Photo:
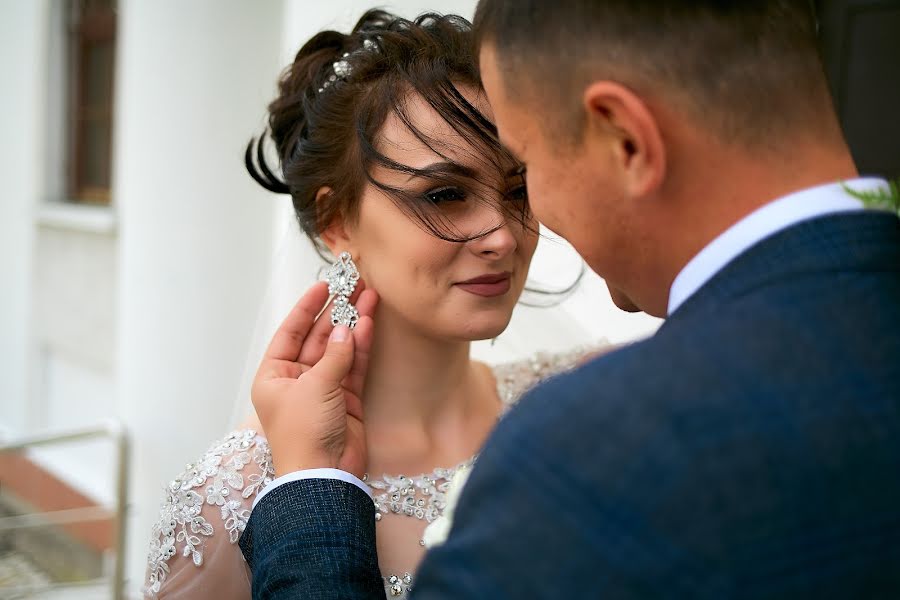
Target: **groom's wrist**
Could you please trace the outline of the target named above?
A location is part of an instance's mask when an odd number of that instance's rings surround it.
[[[273,440],[273,436],[269,436],[268,440],[276,477],[280,477],[294,472],[317,469],[340,469],[340,457],[328,452],[322,448],[313,448],[308,444],[301,446],[296,446],[296,440],[292,440],[288,445],[277,443],[277,440]]]
[[[292,482],[307,479],[327,479],[343,481],[359,488],[371,498],[372,494],[371,488],[356,476],[349,472],[333,468],[315,468],[311,469],[302,469],[279,476],[262,489],[254,500],[251,510],[269,493],[273,490],[279,487]]]
[[[276,478],[280,478],[297,472],[306,471],[331,469],[340,470],[336,461],[317,459],[298,461],[278,461],[273,458],[273,464]]]

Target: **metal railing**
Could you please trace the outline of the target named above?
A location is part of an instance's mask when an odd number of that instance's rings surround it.
[[[101,425],[69,430],[44,433],[0,443],[0,454],[25,451],[36,448],[57,446],[66,443],[100,439],[112,440],[116,454],[115,477],[115,501],[112,507],[96,506],[0,517],[0,533],[10,531],[80,523],[112,521],[115,529],[115,543],[111,572],[93,580],[73,582],[54,582],[43,584],[0,588],[0,596],[7,597],[11,594],[18,598],[25,598],[33,594],[70,588],[75,589],[93,586],[106,586],[110,591],[110,597],[114,600],[125,600],[124,582],[126,529],[126,508],[128,485],[128,469],[129,447],[128,436],[123,426],[118,421],[110,421]]]

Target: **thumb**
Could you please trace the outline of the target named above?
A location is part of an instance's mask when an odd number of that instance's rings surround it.
[[[344,380],[351,370],[354,359],[354,339],[349,328],[343,325],[338,325],[331,333],[323,356],[310,371],[316,374],[319,378],[336,387]]]

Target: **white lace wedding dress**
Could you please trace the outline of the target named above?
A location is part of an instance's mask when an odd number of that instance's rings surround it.
[[[275,477],[270,452],[266,439],[255,430],[236,430],[216,443],[196,462],[187,465],[184,471],[168,485],[158,522],[152,528],[144,595],[150,598],[204,600],[248,600],[251,596],[250,574],[237,543],[248,521],[253,499]],[[444,495],[457,468],[475,462],[473,457],[457,465],[414,476],[384,475],[380,479],[367,476],[366,482],[373,490],[376,512],[379,561],[388,598],[404,598],[413,584],[413,574],[425,551],[422,535],[426,525],[443,515]],[[525,391],[541,380],[570,368],[591,352],[581,349],[563,354],[539,354],[530,360],[493,367],[498,393],[505,410],[512,406]]]

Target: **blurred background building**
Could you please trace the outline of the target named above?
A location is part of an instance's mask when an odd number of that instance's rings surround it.
[[[294,297],[271,278],[284,228],[291,224],[288,200],[264,192],[245,174],[242,149],[264,126],[266,105],[274,96],[277,76],[305,40],[323,28],[347,30],[372,2],[361,0],[0,0],[0,183],[0,443],[24,442],[21,449],[0,454],[0,597],[112,598],[110,582],[119,564],[127,597],[137,597],[143,579],[149,532],[167,481],[234,424],[234,408],[244,394],[257,322],[267,332],[286,302],[261,316],[260,306],[272,294]],[[659,321],[615,310],[600,279],[590,272],[560,310],[520,309],[508,334],[476,346],[475,355],[493,362],[514,358],[535,350],[606,338],[619,343],[652,334]],[[900,90],[884,83],[883,70],[873,69],[880,86],[864,97],[848,93],[867,84],[856,65],[872,48],[853,53],[867,39],[881,40],[876,51],[900,64],[900,9],[886,2],[843,2],[856,8],[853,17],[830,5],[832,67],[843,113],[855,129],[851,140],[862,149],[873,136],[870,112],[900,106]],[[579,262],[565,244],[545,239],[534,262],[533,280],[551,287],[563,285],[578,273]],[[874,128],[884,148],[860,152],[874,171],[900,174],[897,119]],[[383,6],[407,18],[431,9],[471,17],[476,0],[396,0]],[[305,245],[294,268],[314,279],[322,263]]]

